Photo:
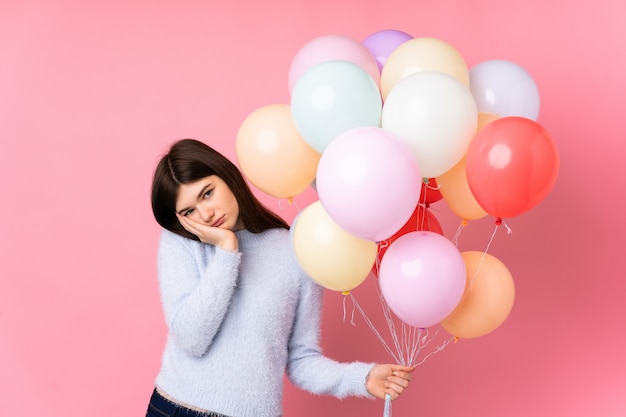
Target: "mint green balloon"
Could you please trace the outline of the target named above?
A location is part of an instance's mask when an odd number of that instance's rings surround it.
[[[382,100],[379,87],[367,72],[358,66],[346,61],[335,60],[321,63],[313,66],[300,76],[294,87],[291,96],[291,109],[294,122],[303,139],[313,148],[320,153],[340,134],[351,129],[359,127],[379,127],[382,113]]]

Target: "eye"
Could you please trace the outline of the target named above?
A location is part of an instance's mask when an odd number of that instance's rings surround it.
[[[194,209],[189,209],[185,211],[181,214],[185,217],[193,213],[194,211]]]
[[[203,198],[206,199],[210,197],[213,193],[213,189],[209,189],[203,194]]]

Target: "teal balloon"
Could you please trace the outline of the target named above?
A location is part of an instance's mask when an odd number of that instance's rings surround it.
[[[335,60],[321,63],[313,66],[300,76],[292,91],[290,104],[294,123],[302,137],[310,146],[320,153],[340,134],[357,127],[379,127],[382,113],[382,98],[378,86],[368,73],[358,66],[346,61]]]

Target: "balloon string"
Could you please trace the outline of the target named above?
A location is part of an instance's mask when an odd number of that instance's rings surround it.
[[[387,393],[385,397],[384,412],[384,417],[391,417],[392,413],[391,406],[391,396],[388,394]]]
[[[407,363],[405,358],[404,351],[402,347],[399,339],[397,333],[394,320],[391,311],[382,294],[377,287],[377,292],[384,317],[386,321],[389,332],[393,341],[394,346],[399,359],[398,363],[405,364]],[[404,322],[402,324],[403,336],[405,333],[404,327],[406,326]]]
[[[420,198],[419,205],[425,208],[423,212],[421,217],[420,215],[416,220],[416,230],[424,230],[424,226],[428,217],[426,211],[429,207],[429,205],[427,202],[427,195],[429,189],[436,190],[440,187],[433,187],[429,185],[429,179],[425,178],[423,179],[424,185],[424,193]],[[430,230],[429,226],[426,230]]]
[[[432,351],[425,355],[421,361],[417,362],[417,359],[421,352],[435,340],[441,331],[441,325],[431,337],[429,329],[413,328],[412,343],[413,348],[408,362],[409,366],[418,366],[424,363],[430,356],[443,350],[450,342],[454,340],[454,336],[446,340]]]
[[[414,364],[413,366],[417,366],[421,365],[431,356],[441,351],[451,342],[455,340],[455,337],[451,337],[443,342],[442,345],[438,346],[434,351],[432,351],[426,355],[425,355],[421,361]]]
[[[417,366],[423,364],[430,356],[443,350],[455,337],[452,337],[446,340],[440,345],[430,352],[418,362],[418,358],[422,351],[430,345],[436,339],[442,329],[441,325],[431,337],[430,329],[418,328],[401,322],[400,338],[390,309],[379,290],[378,294],[380,298],[384,316],[393,342],[394,351],[381,334],[375,327],[352,293],[346,294],[346,298],[349,294],[355,309],[359,312],[370,328],[379,340],[384,348],[397,363],[409,366]]]
[[[474,274],[470,280],[469,285],[471,285],[474,280],[479,273],[485,258],[494,240],[496,234],[500,226],[504,224],[508,234],[512,233],[512,231],[508,225],[500,218],[497,218],[495,222],[495,227],[489,240],[487,246],[482,255]]]
[[[359,312],[362,316],[372,331],[377,337],[383,346],[386,351],[392,356],[397,363],[401,363],[394,352],[390,348],[384,339],[367,316],[355,298],[351,293],[350,297],[355,307]]]
[[[301,210],[297,203],[295,199],[292,199],[291,202],[296,209],[299,214],[301,211]]]
[[[378,244],[380,249],[384,248],[387,248],[390,244],[391,243],[386,240],[385,240],[378,242]],[[380,261],[382,260],[377,257],[376,260],[376,270],[377,272],[379,271]]]
[[[388,353],[397,363],[409,366],[417,366],[421,365],[431,356],[443,350],[451,342],[457,340],[454,336],[446,340],[432,351],[425,355],[421,361],[417,362],[420,352],[431,343],[434,341],[442,328],[441,325],[431,338],[429,329],[417,328],[413,327],[402,322],[402,341],[398,338],[392,314],[380,291],[378,291],[384,314],[396,351],[393,351],[365,313],[351,292],[344,293],[344,304],[346,299],[349,295],[353,303],[354,308],[357,309],[372,331],[381,343],[383,347]],[[384,413],[384,417],[391,417],[391,397],[386,395],[385,400]],[[345,320],[345,306],[344,308],[344,322]]]
[[[346,301],[347,297],[345,295],[342,302],[343,314],[343,322],[345,325],[346,319]]]
[[[464,218],[459,225],[452,240],[453,244],[458,247],[458,243],[461,233],[466,225],[467,225],[467,222]]]
[[[430,209],[430,205],[427,200],[428,191],[431,190],[438,191],[441,187],[440,185],[434,186],[430,185],[429,178],[423,178],[424,188],[424,193],[420,198],[419,205],[424,208],[423,214],[416,224],[416,230],[431,230],[430,218],[428,216],[426,210]],[[423,229],[426,224],[428,227],[427,229]]]
[[[393,342],[397,355],[397,357],[391,353],[391,356],[399,363],[404,363],[404,359],[395,328],[395,324],[389,307],[383,297],[378,286],[376,288],[383,314]],[[380,269],[380,264],[381,260],[377,256],[375,264],[376,274],[378,276]],[[379,242],[380,248],[388,246],[388,241]],[[380,334],[373,326],[373,324],[369,324],[375,333]],[[386,348],[389,352],[390,348]],[[362,312],[363,316],[366,313]],[[386,344],[383,339],[383,344]],[[383,337],[380,335],[379,339]]]
[[[344,297],[342,302],[343,306],[343,323],[347,322],[346,321],[346,304],[347,296],[351,294],[347,291],[343,293]],[[356,325],[354,318],[355,316],[355,310],[354,305],[353,305],[350,324],[354,326]]]
[[[409,330],[409,335],[406,340],[408,356],[407,360],[409,364],[412,364],[419,354],[420,349],[420,343],[421,335],[424,329],[420,328],[417,329],[413,327]]]
[[[301,210],[297,204],[295,199],[292,197],[288,197],[290,198],[283,198],[279,199],[277,204],[280,210],[284,210],[286,209],[285,204],[286,201],[288,205],[293,205],[296,209],[299,214]]]
[[[427,207],[428,206],[424,205],[424,208],[418,217],[417,220],[416,230],[425,230],[424,228],[427,218],[427,212],[426,214]],[[430,228],[426,229],[426,230],[430,230]]]
[[[435,187],[429,184],[430,180],[429,178],[424,178],[423,181],[426,189],[439,190],[441,186],[438,183],[436,187]]]

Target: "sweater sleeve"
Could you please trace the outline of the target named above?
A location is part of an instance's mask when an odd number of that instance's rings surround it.
[[[296,386],[315,394],[330,395],[340,398],[351,396],[357,396],[373,398],[367,391],[365,385],[367,375],[374,364],[361,362],[341,363],[326,357],[322,354],[319,342],[323,288],[316,284],[309,277],[304,277],[298,307],[297,315],[289,345],[289,356],[287,368],[288,377]]]
[[[237,252],[231,252],[184,238],[164,230],[159,243],[158,262],[159,285],[165,318],[170,334],[182,349],[195,356],[201,356],[205,354],[221,324],[227,311],[230,300],[236,285],[241,254]],[[215,253],[204,271],[201,267],[202,263],[198,261],[198,257],[208,256],[211,252]]]

